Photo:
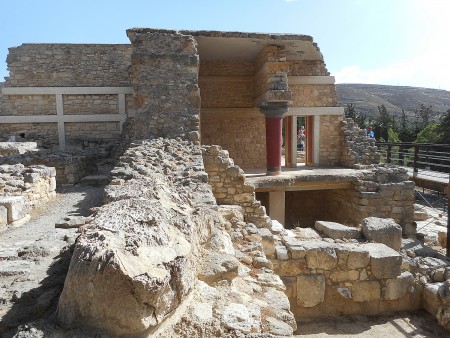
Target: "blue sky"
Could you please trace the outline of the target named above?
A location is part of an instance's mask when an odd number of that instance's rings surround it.
[[[450,1],[446,0],[229,0],[223,1],[189,0],[153,1],[77,0],[70,1],[58,0],[19,0],[15,1],[1,0],[0,5],[0,18],[3,26],[0,32],[0,80],[7,76],[6,63],[7,49],[27,42],[40,43],[129,43],[125,33],[126,28],[139,27],[178,29],[244,31],[251,32],[310,34],[318,44],[323,54],[329,71],[336,77],[337,83],[370,83],[424,87],[450,90]]]

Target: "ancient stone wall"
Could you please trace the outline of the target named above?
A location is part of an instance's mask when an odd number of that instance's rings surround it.
[[[129,70],[131,82],[134,88],[136,114],[134,128],[134,139],[165,137],[173,138],[178,137],[199,141],[199,135],[200,93],[198,85],[199,59],[196,40],[191,36],[174,31],[164,31],[160,32],[144,29],[131,29],[126,32],[132,43],[133,47],[131,66]]]
[[[11,48],[7,59],[10,76],[6,78],[4,88],[11,87],[119,87],[130,86],[127,69],[131,61],[131,45],[59,44],[25,44],[15,48]],[[102,152],[116,144],[120,131],[119,122],[93,122],[90,126],[80,123],[79,128],[69,124],[65,125],[66,148],[93,148]],[[57,98],[55,94],[50,95],[42,94],[32,95],[8,94],[0,97],[0,115],[7,116],[53,116],[57,114]],[[69,115],[119,114],[118,94],[63,94],[62,98],[61,113]],[[10,133],[22,141],[30,140],[38,142],[41,147],[48,148],[57,148],[59,144],[57,122],[35,122],[19,124],[0,124],[0,138],[5,141]],[[133,109],[131,95],[126,95],[125,114],[129,114]],[[87,144],[81,139],[90,140]]]
[[[13,115],[17,116],[36,115],[56,115],[56,99],[55,95],[5,95],[0,102],[0,115]]]
[[[91,333],[108,334],[114,336],[141,336],[166,337],[170,336],[209,337],[242,336],[253,333],[254,337],[272,335],[291,336],[296,326],[281,280],[267,268],[271,266],[258,242],[261,237],[255,224],[245,223],[241,208],[237,206],[217,207],[203,167],[200,147],[190,142],[162,138],[133,143],[121,158],[118,166],[112,171],[113,179],[105,191],[106,204],[98,209],[91,223],[85,225],[75,247],[68,274],[58,306],[58,319],[67,329],[89,328]],[[78,297],[80,291],[87,297]]]
[[[338,106],[338,99],[336,93],[334,84],[319,84],[315,85],[307,84],[305,85],[289,85],[289,88],[292,92],[292,96],[293,106],[300,107],[327,107]]]
[[[80,151],[74,150],[65,152],[39,151],[35,151],[27,152],[22,154],[18,154],[11,156],[0,156],[0,165],[17,165],[22,164],[26,166],[40,165],[50,167],[55,171],[54,178],[57,184],[73,184],[77,183],[85,176],[94,172],[97,168],[97,163],[99,155],[98,152]],[[11,143],[15,146],[19,145],[21,143]]]
[[[346,118],[342,123],[342,128],[344,145],[341,164],[348,167],[354,167],[359,168],[359,167],[371,164],[376,164],[380,163],[381,155],[378,151],[378,149],[375,144],[375,140],[367,138],[367,131],[358,127],[351,118]]]
[[[9,165],[3,164],[0,167],[0,231],[4,230],[9,226],[15,226],[22,225],[30,219],[30,215],[32,208],[39,205],[56,196],[56,182],[55,177],[56,173],[55,168],[38,165],[25,166],[22,164]]]
[[[53,149],[57,148],[59,143],[57,125],[56,123],[21,123],[19,124],[16,123],[12,124],[0,124],[0,141],[7,141],[10,135],[16,136],[16,140],[22,142],[32,141],[37,143],[40,148]]]
[[[341,165],[342,159],[342,150],[343,146],[341,124],[344,116],[336,115],[324,115],[320,117],[320,135],[319,142],[320,146],[319,153],[319,162],[320,166],[336,166]]]
[[[90,87],[97,86],[118,87],[130,85],[127,70],[131,57],[131,45],[84,44],[23,44],[18,47],[10,48],[7,60],[10,76],[6,78],[5,87],[33,87],[68,86],[79,87],[83,86]]]
[[[222,149],[218,146],[202,146],[205,170],[208,174],[209,180],[215,199],[219,205],[238,205],[242,207],[244,211],[245,219],[256,224],[261,226],[265,222],[269,220],[265,213],[265,209],[255,197],[255,190],[253,186],[245,182],[245,176],[243,171],[239,166],[235,165],[233,160],[229,155],[228,151]]]
[[[294,230],[294,236],[283,236],[281,242],[276,245],[276,259],[273,259],[274,269],[280,276],[287,287],[286,291],[297,319],[308,317],[315,317],[359,314],[374,315],[390,311],[411,310],[420,308],[421,296],[421,290],[414,287],[414,276],[410,273],[401,271],[402,258],[400,254],[383,244],[338,244],[323,241],[319,238],[315,238],[299,240],[296,236]]]
[[[330,74],[326,68],[326,66],[323,60],[298,60],[294,61],[290,60],[289,63],[289,69],[288,76],[329,76]]]
[[[229,151],[236,163],[244,168],[252,168],[265,167],[265,118],[254,105],[254,63],[239,61],[200,61],[200,74],[199,81],[201,97],[201,138],[202,144],[216,144]],[[243,128],[243,126],[251,126],[251,128]]]

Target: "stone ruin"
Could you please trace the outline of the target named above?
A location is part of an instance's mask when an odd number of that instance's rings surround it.
[[[59,336],[163,337],[176,336],[203,337],[252,337],[293,336],[299,319],[356,314],[374,315],[392,311],[424,309],[437,317],[439,323],[450,330],[450,269],[446,258],[426,255],[423,245],[414,238],[414,185],[402,169],[378,164],[380,157],[373,142],[348,119],[343,120],[343,110],[338,105],[332,77],[327,73],[320,51],[309,36],[214,32],[171,31],[148,29],[127,30],[132,45],[25,45],[11,49],[7,61],[10,72],[0,98],[0,127],[4,140],[12,132],[27,141],[36,140],[41,150],[23,143],[9,144],[0,158],[0,229],[26,222],[32,206],[55,195],[56,184],[76,183],[96,166],[97,158],[89,150],[108,158],[120,154],[104,194],[105,205],[95,209],[86,224],[81,225],[55,318]],[[345,173],[330,171],[290,176],[280,175],[281,164],[275,155],[280,147],[281,123],[284,118],[287,138],[294,136],[289,126],[299,116],[305,116],[309,133],[306,165],[318,168],[353,168]],[[310,197],[301,212],[308,213],[307,227],[293,227],[283,213],[307,190]],[[252,178],[245,175],[247,169],[264,168],[270,176]],[[294,144],[285,142],[286,164],[293,166],[291,155]],[[30,323],[40,335],[48,334],[45,322]],[[320,205],[323,198],[331,207],[327,210]],[[16,336],[26,335],[22,326]]]

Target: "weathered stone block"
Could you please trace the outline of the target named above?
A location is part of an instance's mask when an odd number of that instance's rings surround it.
[[[303,245],[305,242],[299,240],[293,237],[287,237],[287,236],[282,239],[284,243],[291,255],[291,258],[295,259],[304,258],[306,254],[306,251]]]
[[[402,257],[399,253],[383,244],[375,243],[369,243],[362,246],[369,251],[370,258],[370,262],[372,275],[376,278],[394,278],[399,275],[400,275],[401,271]]]
[[[6,226],[8,222],[7,209],[6,207],[2,206],[0,206],[0,231],[4,229]]]
[[[250,317],[249,313],[245,305],[236,303],[231,303],[225,307],[222,317],[226,328],[235,330],[240,331],[247,334],[251,332],[251,328]]]
[[[11,223],[15,221],[19,220],[25,217],[31,210],[30,204],[24,196],[9,196],[5,197],[0,197],[0,206],[7,208],[7,213],[8,223]]]
[[[297,305],[304,307],[313,307],[322,302],[323,302],[325,293],[325,279],[323,275],[302,275],[297,277]]]
[[[316,221],[314,225],[315,229],[323,233],[327,236],[331,238],[335,239],[339,238],[354,239],[358,238],[359,233],[358,229],[351,227],[346,226],[342,224],[334,222],[320,221]]]
[[[386,219],[375,217],[368,217],[363,220],[362,225],[362,231],[364,235],[368,240],[384,244],[395,250],[399,251],[401,247],[402,230],[401,226],[397,224],[394,220],[390,218]]]
[[[313,269],[329,270],[333,268],[337,265],[337,257],[334,245],[320,241],[315,242],[305,242],[304,247],[306,251],[306,256],[307,264],[308,268]]]
[[[352,299],[357,302],[362,302],[375,300],[380,299],[380,285],[378,281],[361,281],[353,283],[351,289],[352,295]]]
[[[444,294],[445,286],[445,282],[441,282],[439,283],[426,284],[424,288],[423,295],[423,305],[425,309],[430,313],[434,315],[438,313],[439,308],[442,304],[442,299]]]
[[[360,269],[365,267],[369,265],[370,259],[369,252],[363,247],[359,245],[347,244],[349,245],[340,245],[336,250],[338,257],[344,252],[348,256],[346,261],[348,270],[356,269]]]
[[[283,277],[286,276],[296,276],[303,272],[306,268],[306,263],[305,259],[289,259],[291,260],[279,261],[275,269],[276,273]]]
[[[355,270],[350,270],[348,271],[335,271],[331,273],[330,278],[332,281],[337,282],[350,281],[354,281],[359,279],[359,271]]]
[[[405,270],[398,278],[392,279],[388,279],[386,282],[386,287],[383,293],[383,299],[390,300],[395,300],[404,297],[407,293],[410,286],[414,284],[414,279],[413,275],[409,272]]]

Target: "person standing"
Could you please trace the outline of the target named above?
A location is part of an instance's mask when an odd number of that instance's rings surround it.
[[[368,138],[373,139],[375,139],[375,137],[372,126],[368,126],[367,129],[367,134]]]

